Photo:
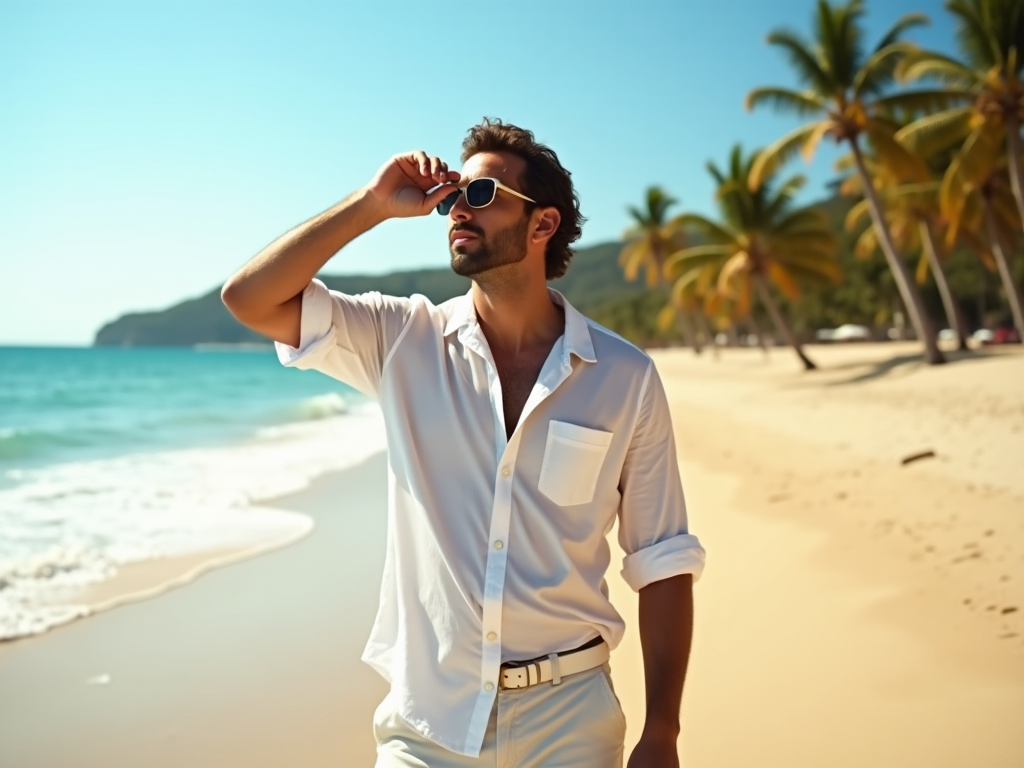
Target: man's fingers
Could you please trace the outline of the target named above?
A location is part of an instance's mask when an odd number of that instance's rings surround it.
[[[435,156],[430,158],[431,179],[438,183],[443,183],[447,181],[448,169],[447,164]]]
[[[416,151],[414,154],[418,167],[420,175],[424,177],[430,177],[430,160],[424,151]]]
[[[432,209],[442,202],[449,194],[456,192],[458,188],[453,183],[445,183],[432,190],[426,197],[425,202],[428,208]]]

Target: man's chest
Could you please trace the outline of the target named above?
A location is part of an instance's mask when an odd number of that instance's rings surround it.
[[[520,420],[525,406],[537,382],[550,351],[550,346],[515,356],[495,355],[494,361],[501,388],[501,403],[507,436],[511,436]]]

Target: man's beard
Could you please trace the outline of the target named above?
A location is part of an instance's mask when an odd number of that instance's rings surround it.
[[[475,244],[460,253],[451,247],[451,266],[454,272],[462,276],[470,277],[499,267],[517,263],[523,260],[527,253],[526,242],[528,230],[528,220],[524,216],[518,222],[498,231],[491,237],[484,236],[482,232],[474,229],[466,229],[477,236]]]

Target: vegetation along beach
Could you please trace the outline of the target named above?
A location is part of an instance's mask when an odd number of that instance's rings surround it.
[[[967,766],[1006,768],[1024,765],[1024,85],[1024,0],[949,0],[898,15],[880,3],[804,1],[792,18],[761,30],[764,51],[786,67],[730,96],[750,116],[785,115],[788,127],[757,142],[731,140],[713,157],[700,146],[686,146],[687,166],[672,173],[702,178],[713,190],[703,202],[674,192],[672,175],[651,166],[649,184],[614,190],[624,220],[620,238],[583,241],[566,275],[551,283],[583,312],[650,353],[666,386],[692,528],[708,550],[707,571],[695,588],[696,625],[678,749],[683,766]],[[370,720],[387,684],[358,658],[374,617],[384,559],[387,455],[384,425],[375,402],[330,379],[280,367],[269,342],[233,320],[213,287],[163,309],[112,310],[88,346],[0,345],[0,767],[373,765]],[[321,277],[330,289],[449,299],[470,285],[437,259],[387,271],[339,259]],[[607,587],[629,630],[610,660],[627,721],[627,749],[639,739],[645,705],[636,598],[617,573],[617,530]],[[952,29],[952,45],[933,51],[917,35],[934,23]],[[543,141],[543,112],[531,117]]]

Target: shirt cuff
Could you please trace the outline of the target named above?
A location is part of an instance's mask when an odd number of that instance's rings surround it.
[[[318,360],[333,344],[335,336],[332,313],[332,301],[329,291],[321,281],[313,278],[302,292],[300,343],[298,348],[279,342],[275,342],[275,348],[281,365],[303,369],[313,368]]]
[[[654,582],[682,574],[692,574],[695,582],[701,577],[705,562],[705,551],[696,536],[688,534],[681,534],[639,550],[625,557],[621,573],[624,579],[633,590],[638,592],[644,587]]]

